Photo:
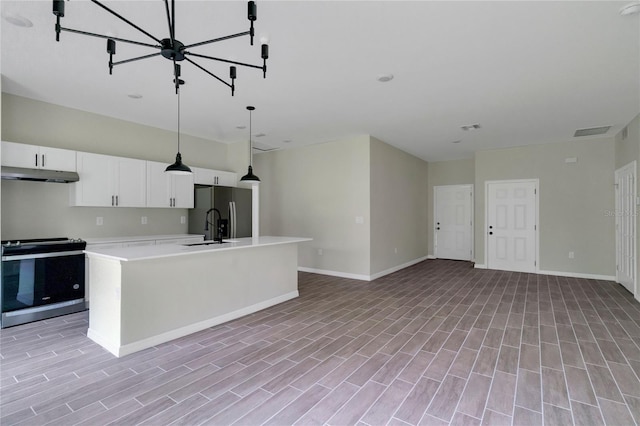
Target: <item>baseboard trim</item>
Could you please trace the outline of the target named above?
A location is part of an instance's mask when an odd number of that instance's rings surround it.
[[[594,279],[596,280],[613,281],[617,280],[615,276],[592,274],[571,272],[559,271],[539,270],[535,272],[535,274],[546,275],[558,276],[575,278]],[[485,264],[475,264],[473,268],[480,269],[488,269]]]
[[[359,274],[355,274],[336,271],[304,267],[298,267],[298,271],[313,273],[350,279],[355,279],[365,281],[371,281],[413,265],[428,259],[430,256],[425,256],[405,263],[371,275]]]
[[[429,259],[429,256],[425,256],[410,261],[405,263],[385,270],[374,274],[370,276],[370,281],[380,278],[384,276],[398,271],[416,264],[428,259]]]
[[[117,357],[121,357],[145,349],[209,328],[250,314],[284,302],[299,296],[298,290],[284,294],[250,306],[227,313],[207,320],[192,324],[151,337],[124,345],[120,345],[111,341],[90,328],[87,330],[87,336],[92,340],[105,348]]]
[[[571,272],[557,271],[540,270],[536,273],[543,275],[550,275],[566,277],[577,278],[592,279],[597,280],[612,281],[616,281],[616,276],[594,274],[580,273]]]
[[[339,277],[341,278],[354,279],[366,281],[370,281],[370,277],[368,275],[347,273],[343,272],[328,270],[312,268],[302,267],[298,266],[298,271],[313,273],[324,275]]]
[[[437,259],[435,255],[429,255],[425,258],[430,259]]]

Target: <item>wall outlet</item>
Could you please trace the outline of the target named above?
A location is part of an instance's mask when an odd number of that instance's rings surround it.
[[[180,222],[181,224],[185,224],[186,222],[186,216],[181,216],[180,218]]]
[[[324,249],[320,248],[318,250],[318,255],[322,256],[323,254],[323,250]]]
[[[142,216],[141,219],[141,224],[145,225],[146,223],[147,225],[147,218],[146,216]]]
[[[397,254],[398,252],[398,248],[394,248],[394,253]]]
[[[569,259],[574,259],[575,257],[575,255],[573,251],[570,251],[568,254]]]
[[[96,217],[96,225],[98,226],[102,226],[103,224],[103,217]]]

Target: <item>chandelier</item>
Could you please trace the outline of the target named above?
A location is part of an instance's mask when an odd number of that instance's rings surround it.
[[[187,50],[197,47],[248,35],[250,39],[250,44],[253,45],[254,35],[254,22],[257,18],[257,9],[254,1],[249,1],[247,18],[250,22],[250,27],[248,31],[215,38],[186,45],[175,38],[175,0],[171,0],[171,8],[168,0],[164,0],[167,18],[169,36],[167,38],[159,39],[100,2],[96,0],[90,0],[95,4],[154,41],[156,44],[148,43],[63,27],[60,23],[65,11],[65,0],[53,0],[53,13],[56,17],[55,31],[56,35],[56,41],[60,41],[60,35],[62,31],[106,39],[107,43],[107,52],[109,56],[109,74],[113,74],[113,67],[118,65],[151,58],[159,55],[173,62],[174,85],[177,95],[180,85],[185,83],[180,78],[180,66],[178,62],[186,61],[230,88],[233,97],[235,91],[236,65],[261,69],[265,79],[267,70],[266,61],[268,57],[268,44],[261,44],[261,50],[262,66],[234,61],[227,59],[200,54]],[[158,52],[114,62],[113,57],[116,53],[116,42],[122,42],[157,49]],[[196,62],[191,58],[200,58],[232,64],[229,70],[230,83],[219,77]]]

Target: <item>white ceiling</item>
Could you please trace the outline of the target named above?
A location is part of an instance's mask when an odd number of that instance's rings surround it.
[[[253,134],[266,133],[255,141],[279,148],[323,142],[366,133],[428,161],[470,158],[476,150],[570,140],[575,129],[611,125],[612,136],[640,112],[640,15],[622,16],[618,12],[628,1],[507,2],[348,1],[266,1],[258,2],[257,43],[251,47],[247,37],[190,49],[194,52],[261,65],[259,39],[266,36],[271,47],[266,80],[260,70],[239,67],[235,98],[228,88],[185,61],[181,73],[187,83],[181,90],[181,131],[185,133],[227,143],[246,141],[248,120],[246,105],[254,105]],[[109,77],[105,40],[63,32],[56,44],[51,1],[1,1],[2,16],[18,14],[34,22],[32,28],[22,28],[2,21],[1,48],[2,91],[175,131],[176,127],[176,102],[170,62],[161,57],[117,66]],[[186,44],[248,30],[245,1],[176,1],[176,38]],[[62,26],[154,43],[86,0],[68,0]],[[105,1],[109,6],[160,39],[168,37],[164,3],[157,1]],[[150,53],[156,50],[118,42],[116,61]],[[199,63],[227,80],[229,65],[198,58]],[[396,77],[388,83],[377,82],[378,75],[390,73]],[[461,125],[480,123],[481,130],[464,132]],[[138,93],[144,97],[135,101],[126,95]]]

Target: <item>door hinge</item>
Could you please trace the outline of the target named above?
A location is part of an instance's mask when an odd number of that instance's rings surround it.
[[[538,194],[537,193],[537,189],[534,189],[534,195]]]
[[[534,262],[534,266],[537,266],[537,262],[535,260]]]

